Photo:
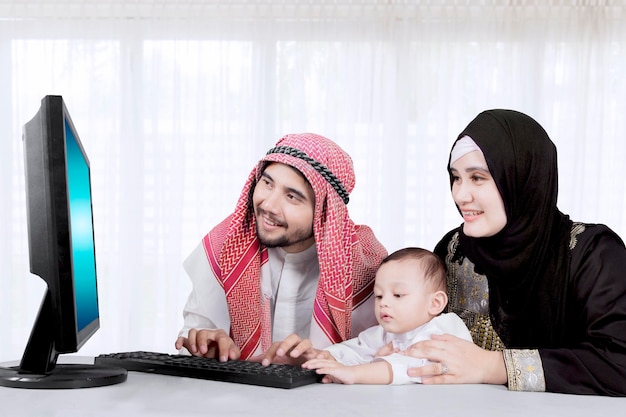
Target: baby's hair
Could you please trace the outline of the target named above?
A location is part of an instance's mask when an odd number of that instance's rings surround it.
[[[439,257],[432,252],[423,248],[413,247],[408,247],[406,248],[400,249],[392,253],[382,260],[380,265],[393,261],[415,260],[419,262],[421,266],[425,281],[430,282],[435,290],[447,291],[447,278],[444,264]]]

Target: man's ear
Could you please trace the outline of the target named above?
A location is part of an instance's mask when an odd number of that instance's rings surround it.
[[[448,297],[446,292],[439,290],[432,294],[431,296],[429,312],[432,316],[437,316],[443,311],[446,306],[448,302]]]

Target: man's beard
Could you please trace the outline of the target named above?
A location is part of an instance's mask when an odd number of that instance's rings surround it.
[[[298,230],[291,234],[285,233],[273,239],[269,239],[262,236],[259,230],[258,221],[255,225],[256,229],[256,233],[259,240],[265,247],[269,248],[282,247],[286,247],[294,245],[298,243],[306,241],[314,236],[313,230]]]

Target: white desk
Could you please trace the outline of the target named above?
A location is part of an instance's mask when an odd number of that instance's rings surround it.
[[[599,416],[623,416],[626,409],[626,398],[617,398],[539,393],[509,392],[504,386],[474,385],[454,385],[430,386],[420,385],[384,386],[316,384],[288,390],[133,372],[129,372],[127,382],[107,387],[61,390],[37,390],[0,387],[0,416],[86,417],[91,416],[246,416],[340,417],[359,416],[394,417],[407,416],[439,417],[461,416],[502,417],[516,416],[531,417],[554,416],[582,417]]]

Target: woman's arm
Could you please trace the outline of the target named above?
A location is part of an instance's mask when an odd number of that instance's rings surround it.
[[[619,396],[626,396],[626,249],[620,238],[604,225],[586,225],[586,231],[576,236],[570,269],[572,291],[566,309],[566,340],[563,347],[538,349],[546,380],[546,391],[557,392]]]

